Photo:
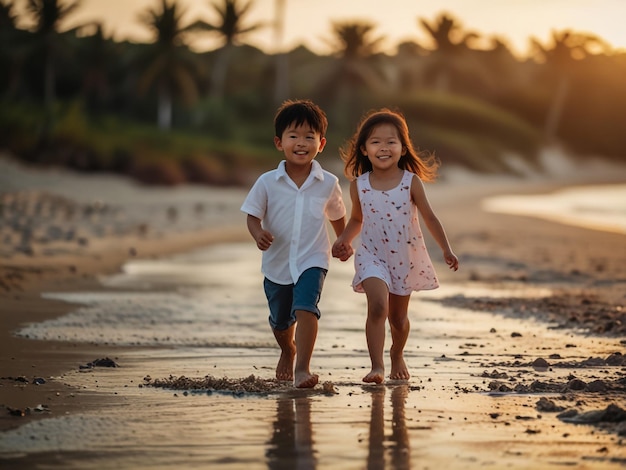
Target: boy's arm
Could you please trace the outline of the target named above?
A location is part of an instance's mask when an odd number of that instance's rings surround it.
[[[336,235],[336,237],[338,237],[343,233],[345,226],[346,222],[345,221],[345,216],[339,219],[335,220],[331,220],[330,222]]]
[[[352,181],[350,185],[350,192],[352,204],[352,208],[350,217],[343,231],[338,237],[333,246],[332,251],[333,256],[338,258],[343,261],[349,258],[353,254],[353,249],[351,244],[353,239],[357,236],[361,229],[362,223],[362,215],[360,203],[358,195],[358,190],[356,185],[356,181]]]
[[[248,213],[247,220],[247,226],[250,233],[256,242],[258,248],[263,251],[267,250],[271,245],[273,241],[273,235],[268,231],[262,228],[261,219],[258,218],[249,214]]]

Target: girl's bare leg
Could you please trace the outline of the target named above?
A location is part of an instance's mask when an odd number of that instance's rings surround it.
[[[363,281],[363,285],[367,298],[367,303],[368,307],[366,325],[366,336],[371,363],[371,370],[363,379],[364,382],[381,384],[384,380],[384,358],[383,358],[386,329],[386,322],[389,303],[389,295],[386,283],[380,279],[376,278],[368,278]]]
[[[389,378],[393,380],[409,380],[410,374],[404,360],[403,353],[408,337],[410,330],[410,323],[408,317],[408,306],[410,295],[405,296],[401,296],[390,294],[389,321],[391,330],[392,344],[390,351],[391,363],[391,371]]]
[[[296,349],[297,349],[294,381],[294,385],[299,388],[312,388],[317,384],[319,379],[318,375],[311,374],[310,369],[310,363],[317,335],[318,327],[318,319],[313,313],[299,310],[295,312],[297,318],[295,336]]]
[[[277,342],[281,349],[281,354],[276,369],[276,378],[280,380],[293,380],[294,376],[294,359],[296,355],[296,345],[294,341],[294,333],[296,328],[294,324],[286,330],[273,330],[274,335]]]

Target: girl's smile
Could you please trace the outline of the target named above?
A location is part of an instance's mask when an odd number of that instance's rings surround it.
[[[370,134],[361,150],[368,158],[375,168],[384,169],[390,168],[396,166],[402,155],[406,154],[406,148],[403,146],[396,127],[390,124],[382,124],[375,127]]]

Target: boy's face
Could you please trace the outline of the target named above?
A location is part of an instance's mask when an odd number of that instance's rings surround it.
[[[309,165],[318,153],[322,151],[326,143],[326,139],[313,129],[306,123],[296,127],[294,122],[286,128],[281,137],[274,137],[274,141],[276,148],[284,153],[287,163],[294,165]]]

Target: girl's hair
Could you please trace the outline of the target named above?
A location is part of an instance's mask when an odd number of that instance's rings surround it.
[[[296,127],[306,123],[311,127],[313,131],[319,133],[321,137],[325,137],[328,125],[327,117],[323,110],[316,104],[310,100],[305,99],[291,100],[284,101],[277,111],[274,120],[275,132],[275,136],[280,138],[285,130],[293,123]]]
[[[346,145],[340,149],[340,155],[345,164],[344,173],[349,180],[355,178],[362,174],[372,170],[372,164],[362,150],[375,127],[384,124],[391,124],[396,128],[402,145],[407,151],[401,157],[398,163],[399,168],[408,170],[414,173],[424,181],[433,181],[436,177],[439,162],[434,155],[428,152],[418,151],[414,148],[410,138],[409,131],[405,118],[399,111],[393,111],[386,108],[374,110],[367,113],[359,124],[356,132]]]

